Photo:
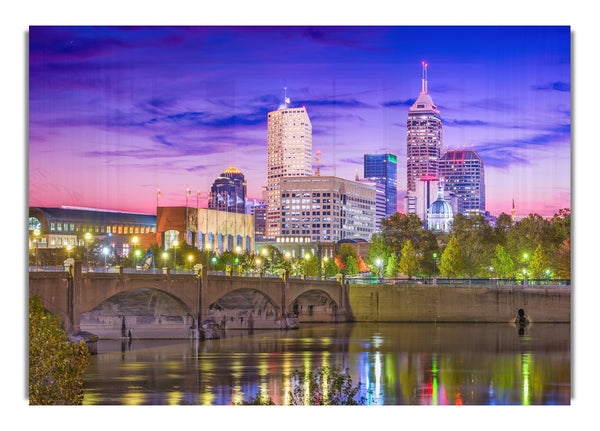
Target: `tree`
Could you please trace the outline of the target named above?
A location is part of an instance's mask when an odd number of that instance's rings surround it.
[[[396,255],[395,254],[391,254],[387,260],[385,264],[384,271],[384,276],[389,277],[396,277],[398,270],[398,259]]]
[[[495,251],[495,256],[491,259],[491,264],[493,268],[493,272],[501,278],[508,278],[514,276],[514,263],[510,256],[506,252],[503,246],[497,244]]]
[[[344,374],[336,367],[323,366],[323,367],[310,370],[305,369],[301,371],[296,370],[291,374],[292,388],[289,394],[292,405],[364,405],[366,400],[362,397],[357,400],[357,396],[360,389],[360,383],[354,387],[352,380],[347,370]]]
[[[571,279],[571,255],[570,238],[564,240],[557,252],[555,256],[555,260],[556,276],[562,279]]]
[[[356,258],[352,256],[348,256],[346,260],[345,269],[344,267],[343,273],[347,275],[354,275],[358,274],[359,270],[358,264]]]
[[[542,244],[538,244],[530,263],[529,267],[529,271],[533,278],[539,279],[546,275],[546,270],[550,269],[550,261],[541,245]]]
[[[459,213],[455,216],[450,233],[450,235],[455,237],[458,242],[461,246],[463,257],[464,273],[470,277],[487,275],[489,273],[487,264],[493,256],[495,245],[491,227],[485,221],[484,215],[476,214],[472,214],[468,216]]]
[[[61,327],[61,322],[59,316],[53,316],[45,311],[38,296],[32,296],[29,301],[29,404],[34,405],[80,405],[83,400],[83,373],[88,364],[89,351],[82,340],[79,344],[75,344],[67,339],[67,335]]]
[[[398,263],[398,270],[402,273],[408,276],[410,279],[417,269],[417,256],[411,241],[407,240],[404,245],[401,252],[401,256]]]
[[[462,251],[460,245],[455,237],[452,236],[440,258],[440,271],[443,277],[456,277],[462,275],[464,267]]]
[[[330,258],[329,257],[325,263],[324,270],[324,275],[327,277],[335,277],[340,271],[340,270],[336,263],[334,259]]]

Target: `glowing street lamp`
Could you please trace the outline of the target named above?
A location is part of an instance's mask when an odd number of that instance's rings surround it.
[[[162,253],[163,261],[163,265],[166,267],[167,264],[166,263],[168,257],[168,253],[166,251]]]
[[[310,254],[306,253],[304,257],[305,259],[305,276],[307,276],[308,272],[308,262],[311,257]]]
[[[435,251],[432,255],[433,259],[434,269],[434,281],[436,277],[436,264],[438,255]]]
[[[90,269],[89,268],[89,261],[88,248],[88,244],[91,239],[92,236],[90,232],[86,232],[84,236],[86,248],[86,268]]]
[[[137,250],[136,250],[134,254],[135,254],[134,265],[134,269],[138,270],[137,269],[137,258],[141,255],[141,251],[139,249]]]
[[[66,249],[68,254],[68,258],[70,258],[70,253],[73,247],[71,246],[73,245],[68,244],[70,245],[67,245]]]
[[[37,253],[40,230],[36,228],[33,232],[34,237],[35,249],[36,268],[36,272],[38,269],[38,262]]]
[[[174,269],[176,269],[176,248],[178,247],[179,243],[176,239],[172,244],[174,249]]]
[[[192,268],[193,255],[189,255],[188,258],[190,265],[190,272]]]
[[[375,263],[376,263],[377,269],[377,276],[378,278],[381,277],[381,270],[383,262],[382,259],[378,258]]]
[[[102,251],[103,255],[104,253],[105,261],[105,267],[107,267],[107,255],[109,254],[109,250],[108,247],[104,247]]]

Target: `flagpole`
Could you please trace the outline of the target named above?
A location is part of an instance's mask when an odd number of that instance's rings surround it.
[[[227,191],[226,195],[226,199],[225,203],[226,209],[226,231],[225,250],[228,251],[229,251],[228,246],[228,213],[229,199],[229,195]]]

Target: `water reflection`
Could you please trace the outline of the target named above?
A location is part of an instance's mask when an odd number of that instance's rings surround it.
[[[570,404],[570,325],[529,325],[521,335],[520,328],[511,325],[425,324],[345,324],[315,326],[293,331],[255,331],[253,335],[241,331],[230,338],[200,342],[134,340],[123,345],[120,341],[99,341],[97,356],[92,357],[85,375],[85,404],[167,404],[228,405],[258,396],[271,399],[278,405],[290,405],[291,376],[292,371],[327,366],[349,371],[354,384],[361,383],[360,397],[364,397],[369,405],[402,405],[523,404]]]

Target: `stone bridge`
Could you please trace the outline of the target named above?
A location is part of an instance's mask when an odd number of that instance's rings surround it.
[[[337,281],[298,279],[286,277],[235,276],[213,275],[201,270],[197,273],[175,274],[166,270],[162,273],[124,272],[122,268],[117,272],[82,272],[81,262],[75,262],[69,272],[29,272],[29,296],[38,295],[47,311],[60,317],[66,330],[70,333],[76,334],[84,330],[96,333],[110,327],[114,335],[116,328],[136,326],[132,324],[135,314],[139,328],[142,323],[150,325],[162,324],[161,329],[172,328],[194,328],[196,319],[200,322],[210,319],[229,329],[264,328],[274,328],[292,312],[298,316],[300,321],[334,322],[348,320],[346,287]]]

